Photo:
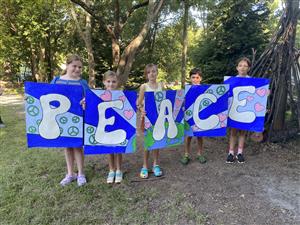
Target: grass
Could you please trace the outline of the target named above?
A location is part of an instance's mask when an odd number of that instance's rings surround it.
[[[1,146],[0,169],[0,224],[188,224],[203,224],[206,218],[194,208],[192,204],[184,200],[184,193],[170,193],[166,190],[163,194],[156,181],[145,187],[145,183],[132,183],[126,178],[121,185],[110,186],[105,183],[106,168],[95,169],[96,160],[92,164],[92,160],[87,161],[85,169],[89,181],[86,186],[78,188],[75,183],[63,188],[58,184],[65,172],[65,162],[62,149],[27,149],[23,109],[23,105],[14,105],[9,106],[0,104],[2,118],[7,126],[0,129],[0,142]]]

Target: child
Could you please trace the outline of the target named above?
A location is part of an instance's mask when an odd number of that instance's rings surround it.
[[[137,107],[141,112],[141,127],[143,132],[144,130],[144,122],[146,113],[144,110],[144,105],[143,107],[144,99],[144,93],[147,91],[162,91],[163,89],[163,84],[157,81],[158,70],[157,65],[153,64],[149,64],[145,66],[144,73],[145,77],[148,81],[148,82],[141,85],[137,102]],[[153,154],[153,159],[154,157],[152,171],[156,177],[162,176],[162,171],[158,163],[159,154],[159,150],[152,150]],[[144,179],[148,178],[148,165],[149,151],[145,149],[144,153],[143,162],[143,166],[140,172],[140,177]]]
[[[63,180],[59,183],[63,186],[70,184],[73,181],[77,179],[78,186],[82,186],[86,184],[86,178],[83,171],[84,163],[84,156],[82,147],[70,147],[65,149],[65,156],[67,167],[67,174]],[[71,55],[67,57],[66,64],[66,68],[62,75],[54,78],[51,82],[51,84],[58,84],[77,85],[81,85],[85,91],[89,88],[86,80],[82,79],[81,80],[82,62],[81,58],[77,55]],[[74,160],[76,162],[78,170],[78,176],[73,171]],[[83,98],[80,103],[84,110],[85,106],[85,99]]]
[[[238,145],[238,149],[236,157],[238,163],[244,163],[245,161],[243,154],[243,150],[245,141],[246,131],[244,130],[240,130],[235,128],[231,128],[230,131],[230,135],[229,152],[227,156],[226,163],[233,163],[235,159],[234,156],[234,152],[235,146],[237,139],[237,135],[239,131]],[[249,59],[245,57],[243,57],[237,61],[237,65],[236,70],[237,68],[238,73],[237,77],[242,77],[246,78],[251,76],[248,75],[251,65],[251,63]]]
[[[112,184],[115,180],[115,183],[121,183],[121,182],[123,178],[123,174],[121,170],[122,158],[122,154],[109,154],[108,158],[109,164],[109,172],[107,178],[107,182],[108,184]],[[106,90],[117,90],[119,84],[118,79],[118,78],[115,72],[111,71],[107,71],[104,75],[103,82]]]
[[[184,151],[184,155],[181,160],[180,160],[183,165],[187,165],[189,163],[190,159],[191,143],[192,138],[193,137],[189,136],[187,137],[186,138]],[[202,74],[200,69],[199,68],[195,68],[191,70],[189,74],[192,86],[193,85],[200,85],[200,84],[202,80]],[[203,150],[203,138],[201,137],[197,137],[198,146],[197,155],[196,159],[202,164],[206,163],[206,158],[204,157]]]

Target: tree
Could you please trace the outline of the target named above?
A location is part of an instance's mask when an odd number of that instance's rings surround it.
[[[85,24],[84,31],[82,28],[77,18],[77,15],[73,6],[73,4],[70,8],[71,12],[71,14],[76,25],[78,31],[85,44],[86,50],[87,50],[88,60],[89,86],[95,88],[96,83],[95,74],[95,64],[93,47],[92,42],[92,36],[91,31],[92,33],[91,22],[91,15],[86,12],[84,13],[85,19]],[[85,2],[89,7],[91,4],[89,0]]]
[[[189,9],[190,5],[189,4],[189,0],[184,0],[184,10],[183,23],[182,46],[183,44],[182,52],[181,77],[181,87],[184,88],[186,76],[186,70],[187,56],[188,38],[188,25]]]
[[[211,83],[220,83],[225,75],[232,75],[236,73],[235,68],[235,61],[242,56],[251,56],[253,48],[260,52],[261,52],[268,39],[269,33],[267,29],[269,11],[266,2],[262,1],[258,2],[254,0],[245,1],[245,0],[224,0],[218,2],[208,16],[208,27],[205,34],[204,34],[199,42],[198,48],[194,49],[192,56],[195,65],[200,65],[203,72],[205,81]]]
[[[58,60],[58,49],[64,49],[64,46],[63,34],[66,32],[66,28],[69,21],[66,17],[64,1],[47,1],[39,0],[35,1],[31,0],[26,1],[22,0],[18,1],[10,1],[6,0],[1,2],[0,12],[1,18],[1,42],[4,42],[1,46],[1,61],[6,65],[10,67],[9,71],[13,71],[13,75],[19,73],[22,67],[31,69],[32,77],[33,80],[44,81],[50,81],[57,69]]]
[[[106,33],[110,36],[112,44],[113,67],[117,70],[117,73],[120,77],[121,84],[123,84],[127,81],[135,56],[144,40],[150,28],[150,26],[154,20],[158,15],[164,1],[164,0],[155,1],[155,0],[144,1],[139,3],[136,3],[132,5],[127,2],[121,2],[118,0],[113,0],[113,18],[103,16],[103,9],[110,10],[112,9],[109,6],[105,7],[99,3],[97,3],[101,5],[93,5],[96,7],[90,7],[84,2],[80,0],[70,0],[74,3],[81,6],[85,10],[97,21],[98,21],[100,26],[104,28]],[[129,20],[128,20],[133,14],[137,10],[146,6],[148,6],[147,14],[145,22],[142,25],[138,34],[130,40],[130,41],[124,48],[123,52],[121,54],[121,44],[126,44],[122,42],[122,33]],[[122,5],[125,8],[121,8],[121,3]],[[95,8],[98,6],[100,8]],[[100,14],[100,9],[102,9]]]
[[[258,77],[263,77],[271,79],[270,87],[271,93],[268,100],[268,104],[270,111],[267,115],[265,125],[267,132],[269,141],[279,141],[288,138],[291,134],[295,135],[300,129],[300,79],[299,50],[295,48],[296,33],[297,23],[300,17],[299,1],[286,0],[286,6],[279,22],[278,29],[267,47],[255,63],[251,73]],[[293,123],[288,124],[286,118],[287,111],[291,111],[291,121],[295,122],[297,126],[293,126]]]

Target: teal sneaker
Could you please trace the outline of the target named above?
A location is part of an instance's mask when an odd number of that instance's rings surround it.
[[[142,168],[140,172],[140,178],[145,179],[147,179],[149,175],[148,174],[148,169],[143,167]]]
[[[162,176],[162,171],[160,167],[158,166],[160,165],[155,165],[152,169],[152,170],[154,174],[154,176],[158,177]]]

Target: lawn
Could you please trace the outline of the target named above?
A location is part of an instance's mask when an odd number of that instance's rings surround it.
[[[183,201],[185,195],[176,191],[169,193],[170,197],[160,202],[160,187],[156,187],[155,183],[159,181],[145,183],[133,182],[126,175],[123,184],[110,186],[105,183],[107,168],[104,156],[89,157],[86,161],[85,171],[88,178],[88,185],[79,188],[75,183],[63,188],[59,184],[65,173],[65,161],[62,149],[51,148],[47,149],[27,149],[26,142],[24,111],[19,96],[14,104],[0,104],[0,113],[7,127],[0,129],[1,156],[0,161],[0,224],[178,224],[185,224],[189,223],[196,224],[201,224],[205,222],[205,217],[192,206],[189,202]]]

